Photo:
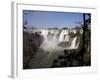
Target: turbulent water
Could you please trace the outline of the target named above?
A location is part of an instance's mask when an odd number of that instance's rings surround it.
[[[40,47],[41,48],[47,51],[59,50],[66,49],[77,49],[79,44],[79,39],[78,42],[76,42],[78,38],[77,36],[72,38],[73,37],[70,37],[69,33],[71,32],[75,34],[76,34],[76,30],[50,30],[46,29],[48,30],[44,29],[41,29],[37,30],[32,30],[32,33],[38,32],[39,34],[43,36],[44,40]],[[82,31],[79,32],[82,33]]]

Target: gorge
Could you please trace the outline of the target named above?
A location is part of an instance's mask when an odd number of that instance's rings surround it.
[[[24,55],[29,55],[29,53],[31,58],[32,57],[28,63],[28,67],[26,68],[33,68],[31,69],[35,68],[33,69],[40,68],[50,68],[52,65],[52,63],[55,67],[55,61],[56,63],[55,59],[58,59],[58,62],[61,56],[63,60],[64,59],[66,60],[64,60],[66,64],[63,66],[69,66],[74,65],[72,66],[78,65],[79,67],[81,59],[80,61],[76,58],[75,57],[76,54],[78,58],[80,53],[80,49],[82,49],[82,39],[83,31],[81,28],[80,30],[74,29],[25,29],[24,32],[24,41],[25,41],[27,42],[24,42],[24,47],[27,47],[25,48],[24,49]],[[71,62],[66,59],[68,58],[72,60],[72,63],[69,63]],[[25,60],[23,61],[26,61],[26,58],[29,56],[25,56],[24,58]],[[66,53],[67,54],[67,58],[63,58],[66,57]],[[26,34],[30,34],[28,35],[26,37]],[[30,52],[31,50],[31,54],[30,54],[29,50]],[[30,40],[28,41],[25,40]],[[30,35],[30,39],[29,37]],[[81,43],[81,47],[80,45]],[[28,47],[29,45],[29,49]],[[58,64],[60,64],[59,62]]]

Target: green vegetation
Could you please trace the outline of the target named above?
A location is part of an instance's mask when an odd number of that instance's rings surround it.
[[[68,28],[67,27],[63,27],[62,30],[68,30]]]
[[[43,41],[43,37],[37,33],[33,33],[23,32],[23,68],[25,69],[29,68],[29,64],[31,60],[31,59],[35,57],[37,50],[38,52],[39,47],[42,43]]]

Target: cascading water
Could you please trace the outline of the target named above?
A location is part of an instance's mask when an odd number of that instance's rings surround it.
[[[41,31],[41,35],[44,37],[44,40],[40,47],[41,48],[45,50],[46,51],[50,51],[62,49],[77,49],[79,44],[79,40],[76,45],[77,37],[74,37],[70,42],[70,37],[69,33],[70,31],[68,30],[50,30],[42,29],[37,31]],[[70,43],[70,46],[63,47],[63,48],[57,45],[61,42],[64,42],[67,43],[65,44]],[[72,31],[71,32],[76,33],[76,31],[74,30],[70,30]],[[58,33],[59,35],[57,38]],[[35,29],[35,31],[36,31],[36,30]],[[34,32],[34,31],[33,30],[33,32]]]
[[[42,37],[43,36],[45,41],[47,41],[48,30],[40,30],[41,32]]]
[[[69,41],[69,39],[68,30],[62,30],[60,35],[59,38],[59,42],[64,41]]]
[[[77,37],[76,37],[72,40],[71,45],[69,49],[77,49],[79,44],[79,42],[76,44]]]
[[[58,40],[56,34],[57,36],[58,31],[51,30],[47,30],[48,32],[47,33],[49,34],[45,34],[45,35],[44,40],[44,41],[40,47],[41,49],[42,47],[45,51],[49,51],[50,52],[56,49],[58,49],[57,44],[58,44]],[[40,35],[43,35],[44,36],[43,34]],[[46,39],[46,40],[45,41],[45,39]]]

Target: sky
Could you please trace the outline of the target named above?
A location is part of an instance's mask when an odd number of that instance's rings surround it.
[[[64,27],[72,28],[76,27],[78,22],[83,22],[83,13],[68,12],[60,12],[46,11],[39,11],[27,10],[23,10],[23,20],[24,24],[23,22],[24,25],[26,22],[28,27],[43,28],[52,28],[56,27],[60,29]]]

